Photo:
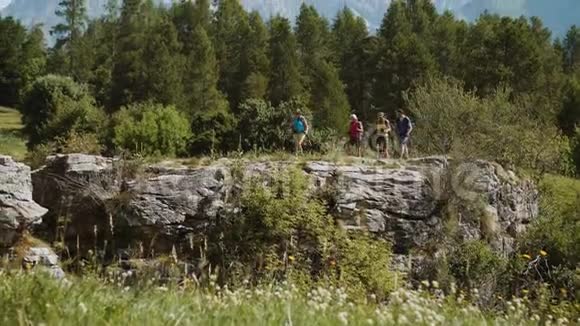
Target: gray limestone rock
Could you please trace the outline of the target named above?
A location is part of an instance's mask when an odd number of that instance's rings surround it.
[[[32,225],[40,223],[47,210],[35,202],[32,195],[31,171],[29,167],[23,164],[15,162],[9,156],[0,156],[0,246],[9,246],[20,233]]]

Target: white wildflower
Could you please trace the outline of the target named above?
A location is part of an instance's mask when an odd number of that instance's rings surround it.
[[[88,312],[88,308],[86,306],[83,302],[80,302],[79,305],[78,304],[80,310],[82,314],[86,314]]]
[[[340,321],[343,325],[348,325],[348,313],[346,312],[340,312],[338,315],[338,317]]]

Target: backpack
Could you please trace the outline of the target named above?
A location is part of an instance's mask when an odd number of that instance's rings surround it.
[[[304,133],[305,131],[305,126],[303,121],[301,117],[295,117],[293,123],[293,131],[296,133]]]
[[[413,124],[410,119],[409,117],[405,116],[404,118],[398,121],[397,122],[397,132],[400,134],[406,133],[409,130],[413,128]],[[405,130],[401,130],[402,127],[406,127]]]

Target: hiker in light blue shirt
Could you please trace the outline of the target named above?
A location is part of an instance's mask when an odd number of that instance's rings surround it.
[[[292,124],[293,138],[295,146],[295,154],[302,154],[303,150],[302,146],[309,129],[308,123],[303,115],[302,115],[300,110],[296,110],[293,117]]]

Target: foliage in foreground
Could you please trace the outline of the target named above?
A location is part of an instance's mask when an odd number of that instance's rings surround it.
[[[7,325],[45,324],[50,325],[117,325],[132,324],[155,325],[221,325],[225,324],[246,325],[281,325],[285,324],[306,325],[391,325],[490,325],[536,325],[540,323],[547,325],[577,323],[578,306],[567,305],[562,307],[562,315],[541,315],[530,309],[527,299],[516,299],[504,302],[497,312],[484,312],[466,300],[467,296],[460,293],[444,295],[433,284],[427,289],[417,291],[401,289],[391,294],[387,303],[378,302],[372,297],[363,303],[353,303],[343,288],[317,288],[307,292],[301,291],[290,283],[278,286],[264,285],[251,288],[241,287],[233,290],[215,286],[201,290],[189,281],[179,286],[156,286],[152,284],[135,287],[126,287],[111,280],[106,280],[89,277],[60,282],[49,278],[41,273],[32,274],[0,272],[0,323]]]
[[[324,201],[312,196],[308,181],[300,170],[293,169],[274,178],[255,178],[247,180],[235,206],[241,208],[238,212],[217,223],[209,233],[211,237],[208,257],[212,265],[220,267],[221,275],[220,280],[222,284],[236,285],[245,282],[256,284],[266,281],[291,281],[305,288],[311,288],[318,285],[326,286],[330,285],[348,287],[351,295],[363,299],[368,293],[384,299],[395,287],[397,274],[390,269],[391,254],[390,245],[384,241],[362,234],[349,234],[334,222],[333,216],[329,215]],[[240,172],[233,177],[242,177]]]
[[[528,231],[520,241],[521,251],[525,253],[533,253],[534,249],[541,249],[549,256],[550,268],[537,274],[535,278],[529,281],[531,284],[530,288],[536,288],[538,283],[548,282],[552,287],[552,292],[580,300],[580,182],[575,179],[549,175],[543,178],[541,185],[542,195],[540,205],[540,217],[532,223]]]

